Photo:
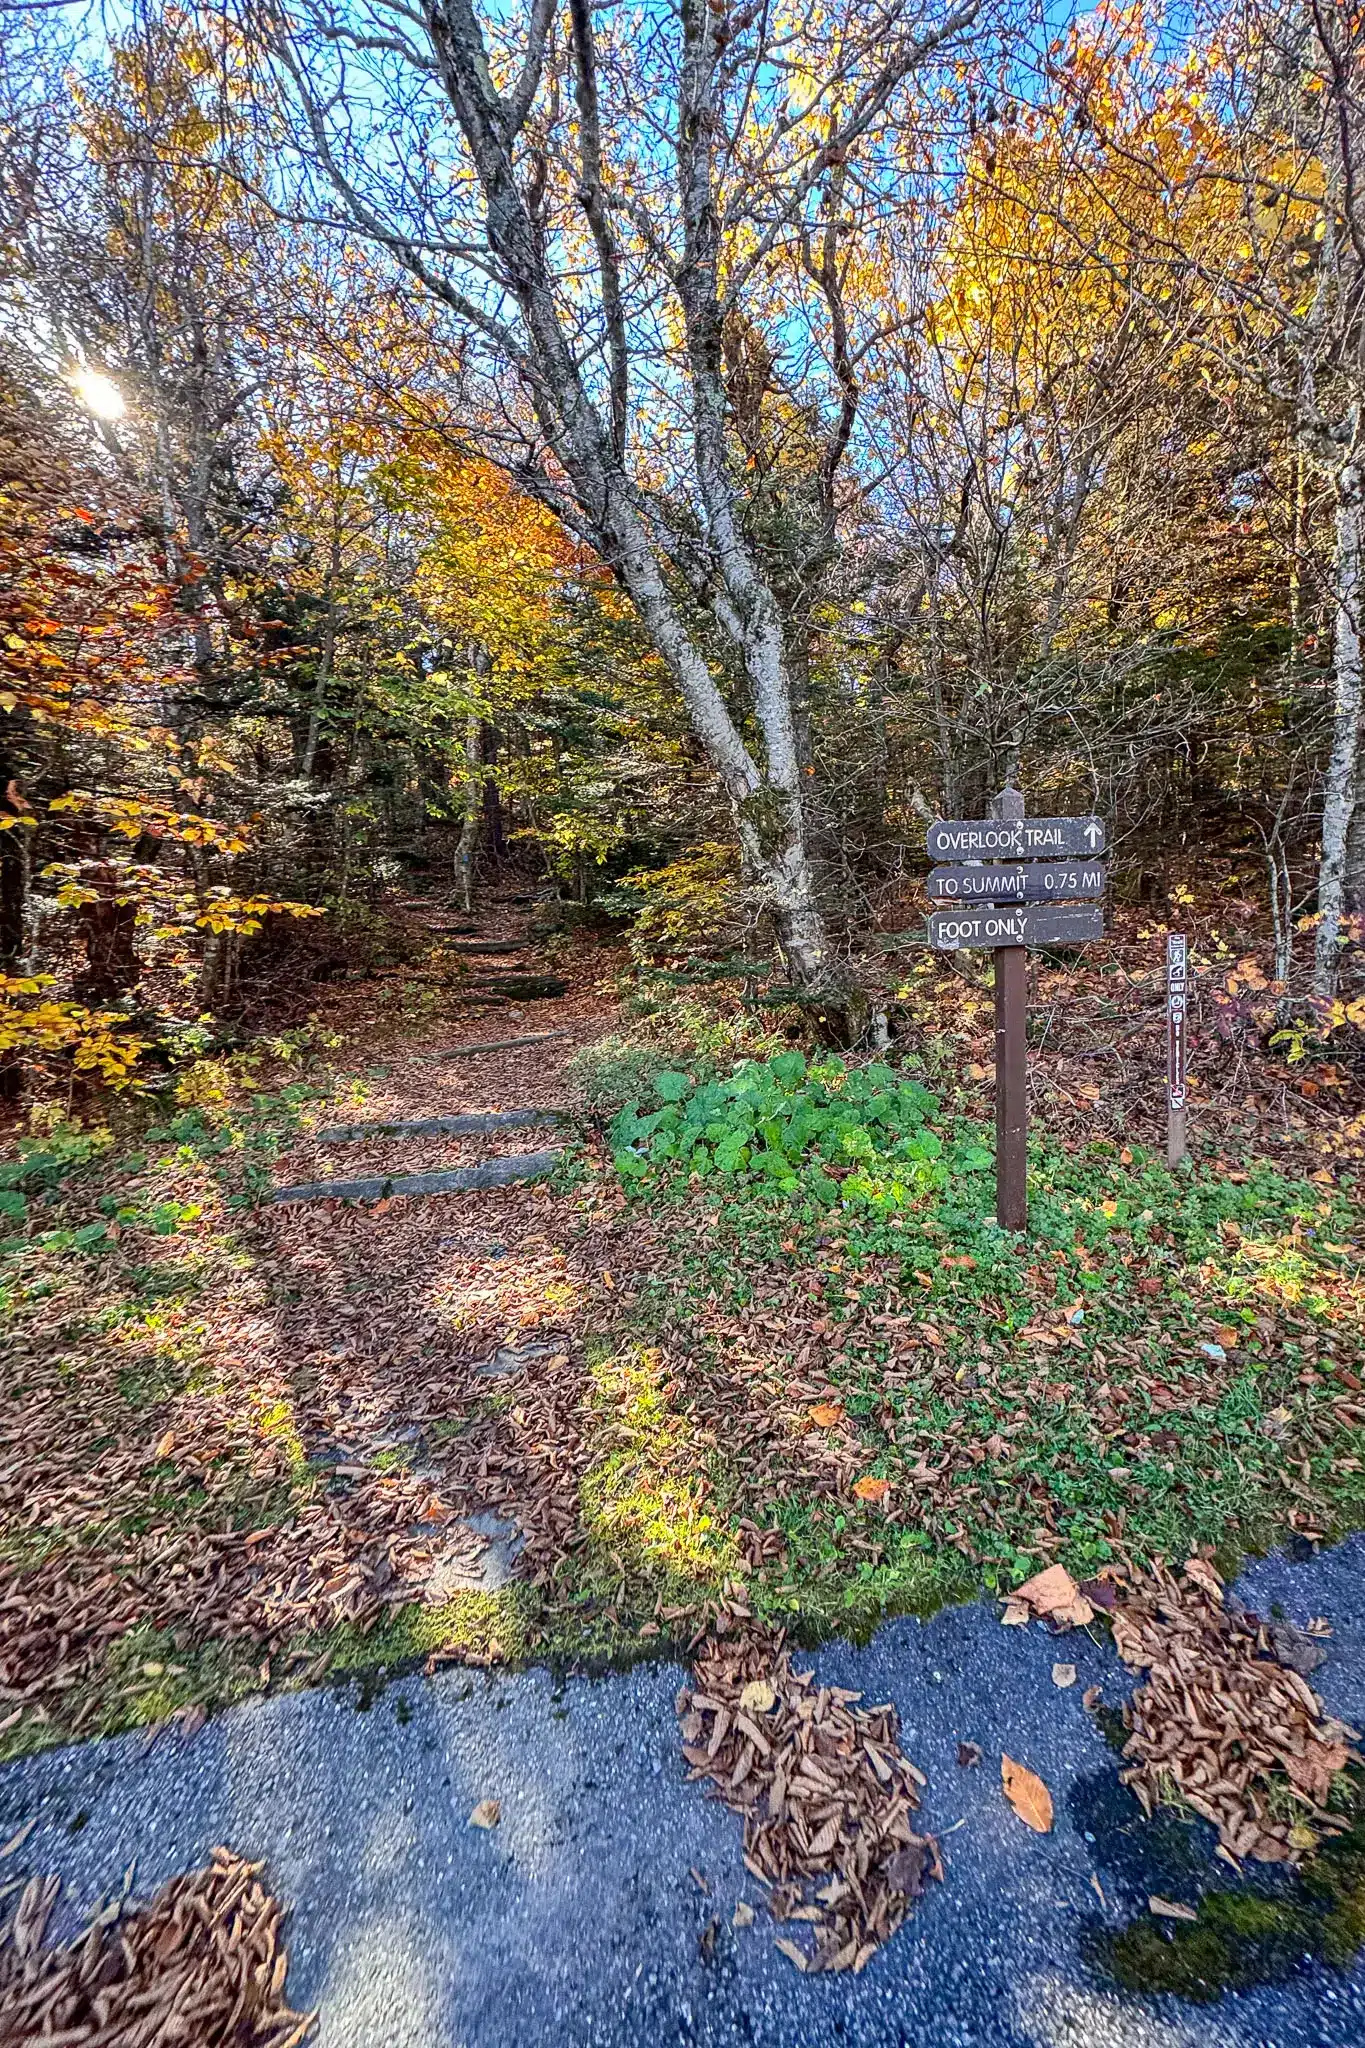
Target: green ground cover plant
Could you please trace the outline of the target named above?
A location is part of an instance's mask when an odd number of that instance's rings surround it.
[[[611,1125],[616,1164],[634,1202],[709,1217],[672,1230],[670,1270],[643,1282],[636,1322],[690,1355],[683,1399],[713,1431],[716,1407],[740,1400],[779,1436],[755,1483],[736,1460],[730,1492],[734,1513],[783,1529],[785,1570],[760,1573],[760,1596],[828,1614],[832,1599],[866,1616],[962,1588],[964,1569],[980,1584],[1006,1586],[1055,1556],[1083,1575],[1117,1557],[1177,1556],[1200,1541],[1237,1553],[1291,1527],[1321,1537],[1365,1520],[1358,1401],[1362,1340],[1359,1216],[1352,1191],[1218,1158],[1173,1176],[1153,1154],[1100,1141],[1070,1151],[1039,1140],[1030,1152],[1031,1232],[1021,1241],[994,1227],[991,1133],[968,1118],[936,1116],[933,1095],[889,1066],[853,1070],[788,1054],[711,1082],[667,1072]],[[742,1381],[732,1380],[736,1345],[748,1355]]]
[[[630,1037],[606,1048],[617,1099],[607,1150],[585,1144],[545,1190],[500,1202],[495,1243],[484,1209],[414,1203],[323,1216],[256,1206],[303,1126],[365,1105],[372,1068],[322,1070],[272,1088],[199,1076],[190,1101],[128,1109],[116,1130],[49,1119],[15,1147],[5,1180],[23,1202],[4,1245],[7,1428],[15,1462],[0,1560],[13,1593],[57,1663],[63,1632],[89,1642],[77,1675],[0,1738],[11,1749],[273,1685],[449,1658],[615,1660],[682,1647],[722,1609],[781,1621],[806,1641],[1011,1584],[1056,1557],[1084,1577],[1107,1563],[1218,1545],[1223,1562],[1291,1533],[1316,1540],[1365,1523],[1361,1226],[1353,1187],[1213,1154],[1175,1177],[1142,1148],[1038,1139],[1031,1152],[1031,1235],[1020,1241],[994,1228],[991,1132],[906,1068],[675,1039],[671,1065]],[[560,1531],[508,1586],[326,1621],[324,1587],[382,1568],[394,1522],[420,1531],[435,1491],[474,1509],[485,1450],[519,1476],[500,1510]],[[510,1342],[526,1323],[562,1335],[565,1361],[493,1381],[460,1362],[469,1339]],[[338,1449],[333,1394],[376,1402],[384,1427]],[[173,1560],[207,1589],[231,1556],[238,1590],[164,1608]],[[302,1619],[277,1629],[260,1597],[278,1577],[300,1593]],[[332,1563],[308,1577],[323,1516]]]

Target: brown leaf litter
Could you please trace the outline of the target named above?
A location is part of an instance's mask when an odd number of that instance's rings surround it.
[[[898,1717],[892,1705],[861,1708],[859,1692],[815,1684],[812,1671],[794,1671],[783,1637],[756,1633],[739,1643],[708,1645],[694,1664],[694,1684],[677,1695],[683,1746],[691,1781],[710,1780],[723,1802],[744,1816],[744,1862],[764,1885],[774,1920],[810,1926],[814,1951],[784,1935],[776,1944],[803,1971],[860,1970],[904,1921],[909,1906],[942,1871],[937,1844],[910,1825],[925,1780],[900,1750]]]
[[[56,1877],[33,1877],[0,1932],[0,2048],[50,2042],[69,2048],[215,2048],[297,2048],[312,2029],[315,2016],[293,2012],[284,1999],[288,1955],[279,1938],[283,1909],[259,1881],[264,1866],[217,1847],[208,1866],[171,1879],[147,1905],[129,1910],[121,1901],[105,1907],[69,1945],[43,1945],[46,1926],[61,1884]]]
[[[1114,1640],[1125,1663],[1148,1674],[1124,1713],[1130,1732],[1123,1754],[1134,1760],[1122,1774],[1149,1815],[1160,1801],[1177,1798],[1216,1826],[1222,1851],[1233,1858],[1296,1864],[1322,1834],[1340,1832],[1343,1824],[1324,1810],[1336,1775],[1359,1757],[1356,1731],[1330,1717],[1302,1675],[1276,1659],[1270,1630],[1226,1596],[1219,1575],[1203,1559],[1191,1559],[1179,1578],[1158,1563],[1149,1574],[1136,1574],[1125,1588],[1113,1618]]]

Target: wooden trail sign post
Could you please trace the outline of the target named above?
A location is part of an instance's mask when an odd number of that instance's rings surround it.
[[[1166,955],[1168,1072],[1167,1077],[1168,1119],[1167,1162],[1171,1169],[1178,1167],[1188,1156],[1186,1120],[1187,1093],[1186,1082],[1188,985],[1188,943],[1184,935],[1168,934]]]
[[[1106,881],[1104,824],[1095,816],[1026,820],[1023,794],[1009,787],[994,800],[990,820],[935,821],[925,839],[930,857],[965,863],[936,868],[927,879],[930,897],[955,907],[935,910],[928,920],[928,943],[937,950],[986,947],[995,952],[995,1061],[997,1220],[1001,1228],[1023,1232],[1027,1227],[1027,948],[1083,943],[1103,936],[1103,911],[1085,900],[1102,897]]]

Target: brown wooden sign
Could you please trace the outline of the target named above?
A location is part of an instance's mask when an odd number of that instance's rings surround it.
[[[927,894],[935,901],[957,903],[1030,904],[1103,897],[1108,873],[1103,863],[1070,861],[981,864],[935,867],[926,879]]]
[[[1096,906],[1051,906],[1040,909],[974,906],[933,912],[928,919],[929,943],[935,950],[955,950],[967,948],[1040,947],[1086,943],[1104,936],[1103,912]]]
[[[928,920],[928,943],[937,950],[990,949],[994,954],[996,1146],[996,1220],[1002,1229],[1021,1232],[1027,1229],[1027,948],[1088,943],[1104,935],[1103,911],[1083,899],[1102,897],[1107,874],[1099,859],[1107,843],[1103,822],[1094,816],[1027,820],[1022,793],[1010,787],[994,800],[990,819],[937,821],[928,827],[926,842],[930,857],[953,864],[936,868],[927,881],[930,898],[954,907],[932,911]]]
[[[1021,860],[1071,856],[1099,856],[1106,848],[1105,824],[1095,816],[1030,819],[1001,817],[988,819],[936,821],[927,828],[926,849],[933,860]]]

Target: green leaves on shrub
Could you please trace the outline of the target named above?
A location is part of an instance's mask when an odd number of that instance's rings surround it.
[[[700,1081],[671,1070],[655,1076],[651,1093],[662,1106],[642,1113],[637,1101],[626,1105],[610,1126],[617,1170],[628,1180],[641,1181],[673,1171],[746,1179],[789,1195],[801,1189],[823,1203],[851,1193],[874,1203],[897,1200],[942,1178],[941,1140],[926,1122],[938,1107],[935,1096],[883,1063],[850,1070],[836,1059],[810,1064],[800,1051],[787,1051],[765,1062],[743,1061],[728,1077]],[[976,1162],[954,1159],[957,1168]]]

